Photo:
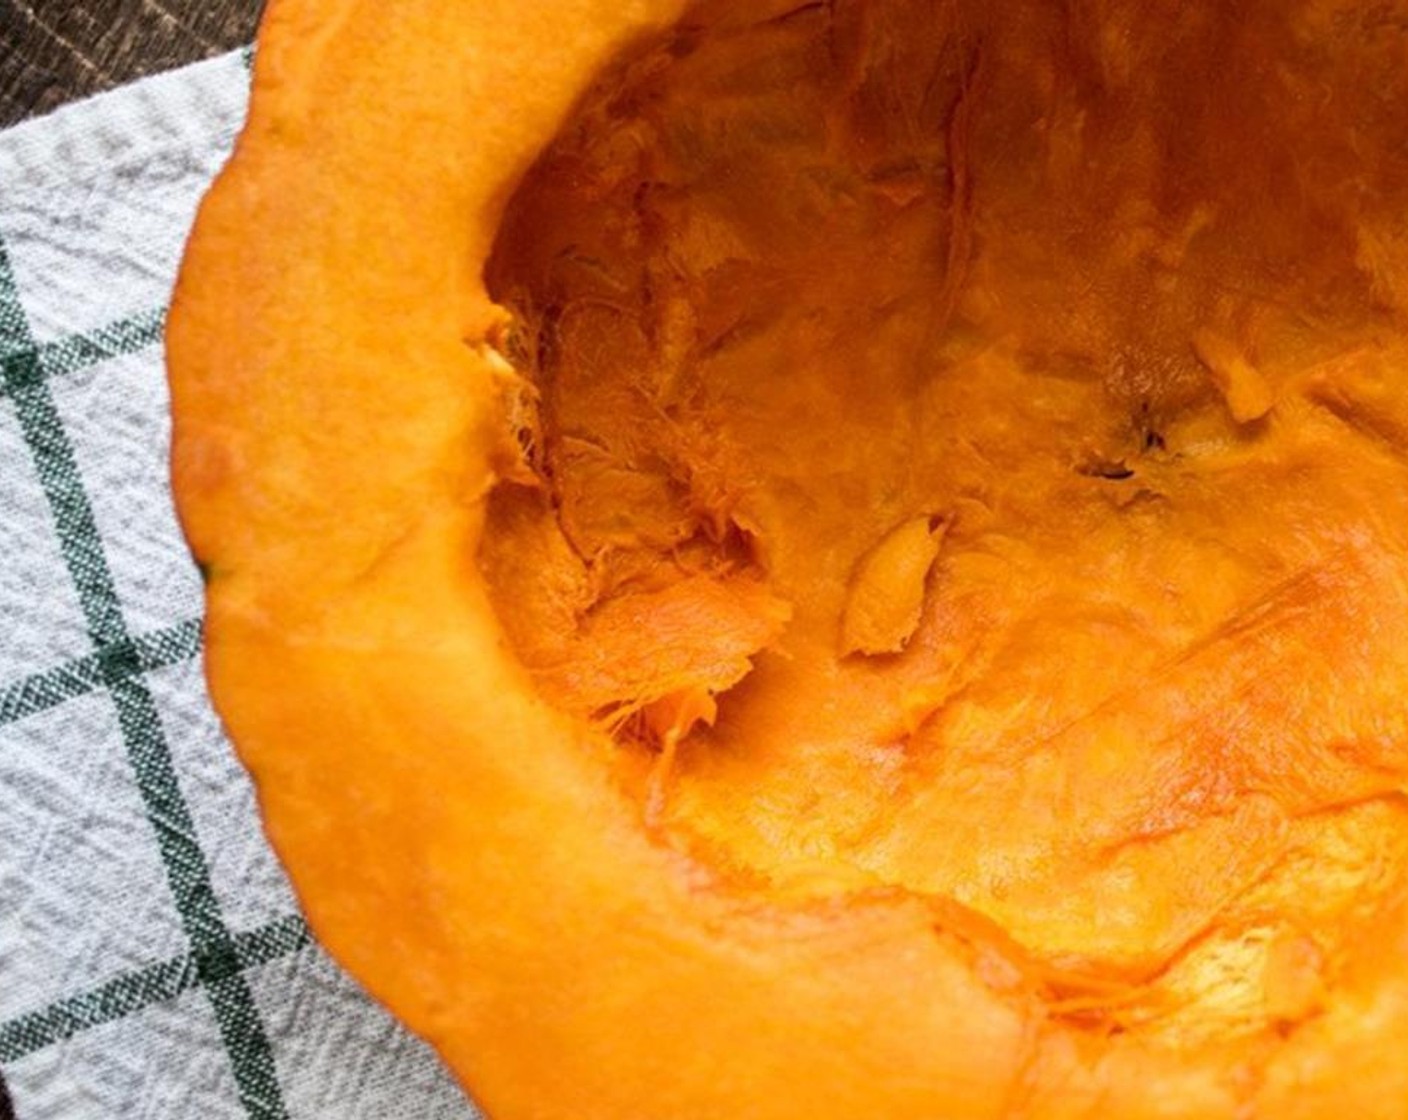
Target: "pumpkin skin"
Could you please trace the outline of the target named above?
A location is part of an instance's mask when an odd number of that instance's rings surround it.
[[[589,87],[617,56],[645,57],[684,13],[681,3],[545,0],[537,4],[406,2],[390,17],[370,4],[275,0],[262,29],[251,118],[230,166],[203,205],[173,306],[168,341],[175,419],[173,476],[183,526],[208,575],[207,667],[213,698],[258,786],[268,829],[322,942],[379,998],[436,1047],[487,1111],[500,1120],[851,1117],[1291,1117],[1408,1115],[1408,1072],[1395,1051],[1408,1037],[1408,907],[1399,791],[1407,764],[1392,701],[1404,694],[1401,541],[1386,525],[1408,523],[1396,495],[1399,240],[1369,202],[1353,212],[1373,296],[1329,316],[1339,344],[1296,365],[1304,339],[1272,333],[1256,363],[1222,323],[1187,322],[1185,365],[1143,388],[1185,397],[1186,444],[1216,443],[1215,478],[1247,467],[1246,426],[1268,425],[1272,465],[1322,475],[1311,485],[1347,514],[1337,553],[1215,640],[1212,656],[1161,662],[1176,682],[1122,708],[1141,736],[1168,725],[1188,740],[1169,773],[1234,773],[1227,742],[1278,717],[1305,731],[1320,716],[1302,701],[1333,664],[1354,673],[1378,738],[1347,717],[1327,725],[1345,764],[1376,775],[1343,801],[1370,804],[1367,824],[1346,804],[1319,804],[1308,834],[1249,788],[1228,803],[1229,829],[1128,871],[1141,898],[1202,878],[1213,854],[1271,843],[1284,880],[1302,894],[1356,898],[1297,937],[1276,924],[1290,904],[1273,893],[1214,927],[1255,942],[1261,1006],[1233,1029],[1168,1031],[1123,1009],[1208,930],[1185,932],[1150,963],[1087,943],[1107,918],[1097,893],[1090,922],[1025,900],[1013,911],[919,886],[932,851],[877,879],[816,878],[752,840],[727,798],[680,818],[640,792],[650,746],[624,747],[595,719],[602,704],[546,680],[511,612],[547,568],[523,564],[504,496],[539,486],[514,456],[505,410],[505,302],[525,321],[540,313],[532,253],[554,247],[552,223],[522,218],[552,196],[569,113],[592,114]],[[940,530],[923,508],[859,533],[846,564],[861,586],[829,655],[866,673],[875,658],[923,659],[935,620],[913,621],[916,583],[932,613],[938,560],[964,545],[962,517]],[[1392,34],[1335,16],[1347,5],[1309,2],[1294,9],[1312,38],[1368,45],[1333,68],[1392,75]],[[1119,721],[1071,749],[1084,790],[1130,790],[1150,775],[1106,750],[1129,736]],[[1155,5],[1090,3],[1072,14],[1135,44]],[[1254,490],[1265,511],[1236,510],[1246,536],[1286,531],[1274,499],[1285,474],[1270,470]],[[742,641],[743,659],[805,625],[765,604],[741,611],[768,623]],[[1374,115],[1402,107],[1401,78],[1354,105],[1370,138],[1396,135]],[[682,708],[660,716],[687,783],[695,724]],[[1262,681],[1230,731],[1211,717],[1248,694],[1216,683],[1235,669],[1234,685]],[[1221,988],[1193,982],[1187,1025],[1212,1016]],[[1401,169],[1385,157],[1370,195],[1399,198]],[[1072,662],[1062,647],[1048,659],[1081,679],[1102,654],[1097,644]],[[1312,410],[1304,398],[1379,441],[1367,451]],[[1107,487],[1121,482],[1102,458],[1069,485]],[[1290,18],[1259,4],[1241,14],[1252,33]],[[718,28],[748,9],[717,3],[693,18]],[[881,185],[900,210],[915,187],[900,176]],[[1349,341],[1382,356],[1344,373]],[[1205,691],[1207,719],[1179,721],[1172,702],[1194,706]],[[700,687],[732,705],[733,671]],[[957,834],[971,850],[1001,816]],[[1208,976],[1246,965],[1196,957]],[[1128,56],[1100,56],[1117,78]],[[1069,924],[1085,941],[1050,939]]]

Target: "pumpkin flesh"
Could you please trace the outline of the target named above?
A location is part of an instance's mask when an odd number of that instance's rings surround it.
[[[1007,933],[1056,1009],[1086,1023],[1185,1043],[1287,1028],[1322,1010],[1320,993],[1376,915],[1377,860],[1408,855],[1404,803],[1408,520],[1405,451],[1381,426],[1399,413],[1408,253],[1394,216],[1408,201],[1408,124],[1377,111],[1408,79],[1373,89],[1345,78],[1357,66],[1386,74],[1388,43],[1326,36],[1326,5],[1080,5],[950,6],[885,0],[837,6],[711,4],[624,61],[590,93],[513,200],[488,271],[491,293],[518,315],[499,345],[524,379],[515,416],[522,469],[494,494],[480,559],[504,624],[547,699],[618,737],[620,780],[669,844],[784,898],[889,887],[962,904]],[[688,720],[642,718],[693,696]]]
[[[1401,1116],[1408,1075],[1393,1045],[1408,1037],[1408,900],[1402,786],[1403,413],[1404,77],[1394,4],[1009,4],[745,5],[603,0],[404,0],[392,18],[366,0],[275,0],[261,38],[250,127],[199,220],[170,319],[175,485],[184,527],[210,574],[207,665],[214,699],[257,782],[269,830],[323,944],[443,1054],[488,1113],[503,1120],[1085,1117]]]

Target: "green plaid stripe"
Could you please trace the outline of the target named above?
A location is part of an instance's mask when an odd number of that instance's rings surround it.
[[[169,1001],[201,984],[201,969],[193,954],[161,962],[121,976],[92,991],[0,1025],[0,1063],[10,1063],[91,1028],[116,1020],[158,1003]],[[241,970],[257,967],[303,948],[312,943],[308,927],[301,917],[291,915],[248,933],[233,937],[237,963]]]
[[[0,379],[0,397],[7,395],[13,382],[21,383],[43,376],[61,376],[74,373],[108,359],[138,352],[160,341],[165,319],[164,311],[151,311],[135,315],[86,333],[73,335],[59,341],[37,346],[21,345],[3,359],[7,366],[6,376]]]
[[[242,1103],[251,1120],[288,1120],[277,1079],[271,1046],[243,972],[236,942],[224,921],[190,812],[180,787],[152,693],[143,678],[138,646],[127,630],[115,584],[74,453],[48,383],[45,358],[102,354],[121,346],[137,347],[143,331],[119,324],[84,340],[43,348],[37,345],[22,305],[6,246],[0,239],[0,382],[11,399],[51,512],[65,562],[78,595],[102,680],[115,704],[124,742],[148,819],[155,832],[172,895],[191,948],[191,971],[207,991],[230,1058]],[[161,982],[173,983],[171,966],[157,966],[149,989],[161,993]]]
[[[155,344],[161,339],[165,321],[165,311],[156,310],[137,314],[87,333],[76,335],[37,348],[39,370],[50,377],[68,374],[112,358],[137,352]]]
[[[0,689],[0,727],[53,708],[104,686],[106,682],[104,657],[96,653],[47,671],[39,673]],[[175,665],[199,654],[201,639],[201,622],[192,620],[131,641],[128,649],[116,657],[108,655],[106,672],[123,672],[125,666],[140,674]]]

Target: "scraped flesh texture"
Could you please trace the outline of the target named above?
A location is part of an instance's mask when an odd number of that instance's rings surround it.
[[[777,5],[736,2],[703,5],[667,41],[641,46],[593,91],[512,200],[487,277],[515,321],[502,337],[505,445],[480,560],[509,639],[548,700],[613,735],[620,781],[641,803],[645,825],[730,880],[788,899],[879,888],[923,895],[965,936],[986,940],[1073,1030],[1132,1032],[1174,1047],[1270,1045],[1323,1009],[1408,866],[1408,342],[1408,4],[1310,0],[1164,4],[1103,0],[936,5],[914,0]]]

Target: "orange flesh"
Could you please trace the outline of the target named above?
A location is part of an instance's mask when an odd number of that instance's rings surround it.
[[[480,560],[507,635],[546,698],[616,737],[621,779],[658,835],[716,870],[791,897],[878,886],[929,896],[957,923],[994,942],[1075,1021],[1197,1041],[1309,1019],[1408,866],[1408,711],[1408,412],[1402,320],[1408,301],[1408,42],[1381,9],[1346,0],[1173,4],[1103,0],[936,5],[918,0],[785,4],[707,3],[666,41],[642,45],[594,90],[512,200],[487,277],[518,322],[503,340],[506,439]]]

